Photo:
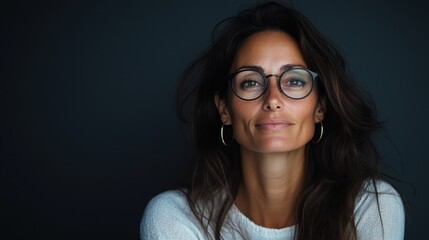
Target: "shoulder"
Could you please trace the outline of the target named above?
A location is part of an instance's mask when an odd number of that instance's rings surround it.
[[[381,180],[376,180],[375,182],[371,181],[366,181],[362,187],[361,191],[356,201],[356,205],[355,212],[356,216],[361,216],[371,208],[374,207],[380,208],[382,210],[388,209],[390,210],[387,214],[403,213],[404,211],[402,201],[400,196],[393,186],[386,182]]]
[[[182,191],[176,190],[170,190],[162,193],[153,198],[146,207],[140,226],[140,235],[142,240],[149,239],[200,239],[201,231],[197,221],[192,212],[189,206],[185,195]]]
[[[159,213],[167,209],[178,211],[181,209],[186,208],[187,204],[185,193],[179,190],[171,190],[159,194],[150,200],[146,207],[145,213],[151,212],[154,213]]]
[[[359,195],[356,200],[355,211],[355,222],[357,230],[358,239],[371,239],[377,236],[383,236],[383,239],[403,239],[404,234],[405,214],[403,204],[400,196],[396,190],[388,183],[384,181],[378,180],[374,182],[370,181],[365,182]]]

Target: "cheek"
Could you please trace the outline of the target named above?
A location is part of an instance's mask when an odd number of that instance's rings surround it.
[[[313,137],[315,129],[314,115],[312,111],[311,113],[307,113],[303,119],[301,119],[300,128],[300,132],[302,132],[298,135],[300,135],[304,138],[309,140]]]
[[[235,137],[243,136],[248,135],[251,129],[252,124],[256,119],[261,107],[258,104],[258,102],[249,102],[245,101],[233,100],[229,106],[232,125]]]
[[[315,128],[316,108],[316,104],[311,103],[313,104],[306,104],[296,109],[295,114],[296,112],[297,120],[300,125],[300,133],[299,135],[306,139],[311,140],[314,134]]]
[[[257,105],[258,105],[256,101],[244,101],[239,99],[235,97],[232,97],[230,103],[228,107],[231,118],[233,122],[233,124],[237,122],[251,118],[257,111]]]
[[[300,119],[300,121],[306,122],[310,122],[314,124],[315,118],[315,108],[313,105],[309,106],[308,105],[306,106],[301,107],[303,108],[296,109],[295,114],[296,117]]]

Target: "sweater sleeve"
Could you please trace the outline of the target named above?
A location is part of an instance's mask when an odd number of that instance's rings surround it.
[[[201,239],[198,227],[192,220],[192,216],[186,201],[184,194],[178,191],[169,191],[160,194],[151,200],[146,207],[140,226],[140,236],[141,240],[186,240]]]
[[[357,232],[357,239],[372,239],[395,240],[400,240],[404,239],[405,213],[401,198],[391,185],[385,182],[379,181],[377,183],[378,201],[372,184],[368,184],[366,188],[362,192],[356,204],[355,215],[355,220]]]

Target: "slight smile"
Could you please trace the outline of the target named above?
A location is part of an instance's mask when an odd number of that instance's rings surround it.
[[[289,127],[293,124],[286,121],[278,120],[262,120],[264,121],[260,121],[255,124],[256,127],[265,130],[279,130],[284,129]]]

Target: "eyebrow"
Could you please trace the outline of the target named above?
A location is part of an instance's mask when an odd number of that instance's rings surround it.
[[[280,68],[280,70],[286,70],[291,68],[300,67],[306,68],[302,65],[298,64],[288,64],[286,65],[282,65]]]
[[[244,65],[246,66],[242,66],[236,69],[234,72],[244,69],[255,70],[260,72],[264,72],[264,70],[261,66],[251,65]],[[280,70],[286,71],[285,70],[296,67],[301,67],[306,68],[302,65],[298,64],[288,64],[280,66]]]

